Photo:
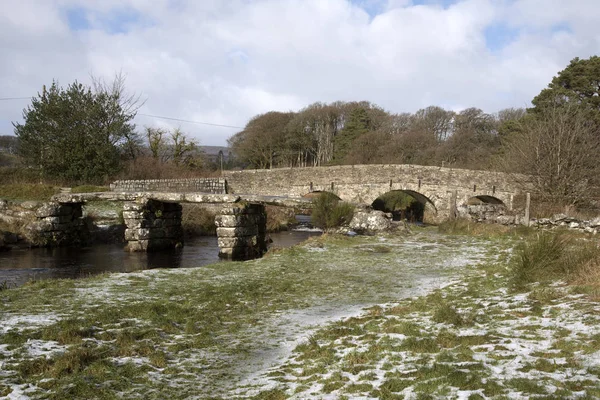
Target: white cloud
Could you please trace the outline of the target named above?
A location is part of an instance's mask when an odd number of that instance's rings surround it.
[[[584,58],[600,53],[600,3],[596,0],[503,0],[464,0],[442,7],[432,2],[416,6],[410,0],[228,0],[95,1],[73,0],[0,0],[0,97],[32,96],[55,77],[64,85],[76,79],[89,83],[89,73],[109,78],[118,70],[126,74],[128,88],[148,98],[142,113],[229,125],[242,126],[255,114],[272,110],[296,110],[315,101],[369,100],[395,112],[412,111],[433,104],[453,109],[474,105],[490,112],[509,106],[524,106],[575,56]],[[223,144],[235,130],[182,123],[182,128],[207,144]],[[514,31],[513,41],[491,50],[486,44],[486,29],[494,24],[501,24]],[[10,132],[8,120],[18,120],[24,103],[3,101],[0,107],[0,134]],[[70,30],[67,10],[75,8],[85,11],[87,29]],[[139,17],[121,27],[115,35],[106,25],[118,26],[124,10]],[[139,116],[138,125],[159,124],[158,120]],[[177,123],[161,121],[173,127]]]

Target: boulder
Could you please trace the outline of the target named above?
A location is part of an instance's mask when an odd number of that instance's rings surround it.
[[[388,230],[392,228],[391,214],[387,214],[381,211],[371,211],[356,211],[349,225],[352,230],[358,233],[364,233],[379,232]]]

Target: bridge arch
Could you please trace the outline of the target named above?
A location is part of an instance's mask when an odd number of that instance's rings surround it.
[[[506,206],[504,202],[500,199],[494,196],[486,195],[479,195],[471,197],[467,200],[467,205],[485,205],[483,204],[491,205]]]
[[[423,222],[434,219],[437,212],[437,208],[431,199],[427,196],[417,191],[406,189],[399,189],[397,190],[391,190],[379,196],[372,202],[371,206],[376,210],[392,213],[394,220],[403,220],[405,219],[416,222]]]

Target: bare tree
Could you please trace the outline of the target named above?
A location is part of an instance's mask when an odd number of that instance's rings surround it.
[[[576,205],[584,201],[590,194],[591,187],[596,184],[600,170],[599,156],[600,152],[600,133],[594,121],[586,116],[585,110],[575,104],[570,103],[547,108],[534,118],[526,119],[521,130],[513,133],[505,142],[503,147],[504,155],[500,163],[506,171],[529,175],[536,189],[544,200]]]
[[[95,94],[109,98],[112,105],[119,108],[123,114],[128,115],[135,116],[146,100],[142,98],[140,94],[126,92],[126,76],[121,71],[116,73],[112,81],[108,82],[102,78],[92,75],[91,74],[92,88]],[[131,124],[132,128],[123,132],[122,136],[111,140],[112,144],[120,147],[124,156],[131,159],[135,158],[141,151],[143,144],[143,140],[135,129],[135,125]],[[105,129],[109,132],[111,127],[115,122],[111,119],[115,112],[106,112]]]

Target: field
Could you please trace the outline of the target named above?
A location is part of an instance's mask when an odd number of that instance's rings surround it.
[[[512,280],[518,236],[489,238],[440,234],[430,229],[418,229],[401,236],[345,237],[325,235],[292,248],[271,253],[262,259],[241,263],[222,263],[195,269],[156,270],[76,280],[34,282],[23,287],[0,291],[0,395],[40,398],[164,398],[239,399],[450,398],[600,397],[600,308],[587,291],[560,281],[514,287]]]

